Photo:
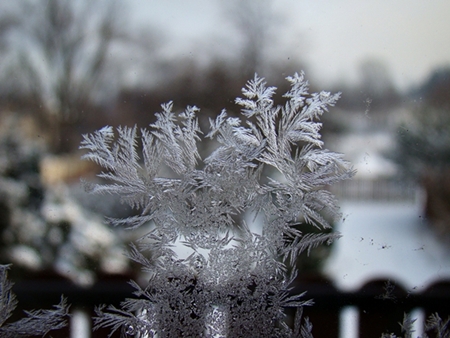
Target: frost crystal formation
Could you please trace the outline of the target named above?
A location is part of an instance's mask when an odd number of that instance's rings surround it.
[[[69,307],[65,298],[61,298],[61,302],[57,305],[55,305],[53,310],[39,310],[25,311],[26,317],[14,322],[8,320],[12,315],[17,305],[16,297],[12,291],[13,284],[10,282],[7,275],[8,265],[0,265],[0,337],[5,338],[18,338],[34,336],[44,336],[53,330],[58,330],[66,326],[69,315]]]
[[[302,299],[303,295],[289,296],[290,286],[296,275],[295,262],[300,254],[324,243],[330,244],[340,234],[326,232],[331,226],[327,220],[339,216],[336,200],[326,187],[353,176],[353,170],[341,155],[322,148],[320,116],[336,103],[340,95],[324,92],[309,94],[307,82],[302,73],[287,78],[292,87],[283,97],[287,100],[283,106],[274,105],[273,98],[276,88],[266,86],[264,79],[256,76],[242,90],[244,98],[235,99],[244,120],[230,116],[224,111],[210,122],[210,130],[206,137],[217,141],[217,147],[206,159],[201,159],[197,146],[201,133],[196,115],[200,109],[194,106],[179,114],[172,112],[172,103],[162,105],[162,112],[156,114],[157,120],[149,129],[141,129],[139,137],[137,128],[118,128],[115,135],[113,128],[107,127],[85,136],[80,148],[89,150],[84,158],[95,162],[105,169],[98,177],[107,180],[105,184],[85,184],[95,194],[119,194],[122,201],[137,209],[140,214],[124,219],[111,219],[112,224],[133,229],[149,229],[130,249],[129,256],[143,266],[143,270],[150,276],[147,287],[141,288],[134,282],[136,298],[126,300],[120,309],[112,307],[97,309],[96,327],[110,327],[112,332],[119,330],[128,335],[142,337],[310,337],[311,324],[301,319],[302,307],[313,302]],[[293,329],[284,323],[286,306],[298,308]],[[302,225],[307,223],[325,231],[314,234],[302,233]],[[182,257],[176,253],[181,245],[187,254]]]

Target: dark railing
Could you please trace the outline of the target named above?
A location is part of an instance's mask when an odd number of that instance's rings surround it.
[[[392,281],[376,280],[367,283],[358,290],[350,292],[343,292],[338,290],[328,281],[324,279],[315,280],[307,279],[299,279],[292,293],[307,291],[306,298],[314,300],[314,305],[304,309],[304,315],[309,317],[313,325],[313,334],[315,338],[329,337],[349,338],[343,330],[343,313],[350,308],[356,315],[353,325],[358,333],[354,337],[380,337],[382,333],[389,332],[402,337],[399,323],[403,321],[404,314],[419,310],[425,318],[436,312],[445,320],[450,314],[450,281],[440,281],[419,292],[409,292],[399,285]],[[103,304],[112,304],[117,306],[126,298],[132,296],[133,289],[124,278],[112,278],[101,280],[92,287],[87,289],[74,285],[68,281],[47,279],[33,280],[25,280],[15,283],[13,290],[17,296],[20,306],[25,309],[40,308],[49,308],[54,304],[58,303],[62,294],[69,299],[73,313],[83,314],[85,319],[84,330],[87,334],[86,338],[107,337],[109,331],[103,330],[91,332],[91,324],[90,319],[94,312],[94,307]],[[71,333],[76,321],[77,315],[71,318],[69,327],[63,330],[51,333],[53,338],[65,337],[82,338]],[[288,318],[292,318],[293,314],[288,312]],[[112,337],[120,337],[119,332]]]
[[[350,307],[357,312],[358,321],[355,325],[358,332],[357,337],[380,337],[382,333],[394,333],[398,337],[403,337],[399,323],[403,322],[404,315],[417,310],[423,313],[425,319],[433,313],[437,313],[445,320],[450,314],[450,281],[444,281],[438,282],[419,292],[409,292],[395,282],[381,279],[369,282],[359,289],[351,292],[342,292],[336,289],[332,284],[325,281],[318,283],[300,283],[293,291],[308,290],[307,297],[314,299],[314,306],[304,311],[305,315],[309,316],[314,327],[313,329],[314,337],[339,337],[339,333],[342,332],[342,314],[343,310]],[[418,324],[423,327],[423,322]]]

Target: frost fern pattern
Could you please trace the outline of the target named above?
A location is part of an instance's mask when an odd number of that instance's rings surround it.
[[[10,266],[8,265],[0,265],[0,337],[5,338],[22,338],[34,336],[46,336],[50,331],[64,328],[67,324],[69,317],[69,306],[66,299],[62,296],[60,303],[51,310],[47,310],[41,309],[37,310],[25,311],[26,317],[14,322],[9,320],[18,304],[15,294],[12,291],[13,284],[8,278],[7,272]]]
[[[126,335],[169,337],[310,337],[311,324],[301,318],[303,306],[313,304],[301,295],[289,296],[290,286],[296,275],[295,262],[300,254],[322,244],[328,244],[340,236],[336,233],[303,234],[301,225],[307,223],[325,231],[331,227],[326,216],[340,217],[336,200],[326,187],[352,176],[354,171],[341,155],[322,148],[320,116],[339,99],[339,94],[324,92],[310,94],[303,72],[287,78],[292,88],[284,95],[285,105],[274,105],[273,98],[276,88],[266,86],[265,80],[256,75],[242,90],[243,98],[237,98],[235,102],[241,108],[242,119],[228,116],[225,110],[210,122],[210,131],[205,137],[217,142],[217,147],[208,157],[201,159],[197,145],[202,136],[196,115],[200,109],[194,106],[179,114],[173,112],[171,102],[163,105],[150,129],[120,128],[105,127],[93,134],[85,135],[80,148],[89,150],[84,158],[95,162],[105,169],[98,177],[107,180],[105,184],[85,183],[91,192],[99,194],[118,194],[124,202],[137,209],[138,215],[123,219],[110,219],[112,224],[130,229],[149,229],[131,248],[128,255],[143,266],[143,270],[150,276],[147,287],[143,288],[134,283],[136,298],[125,300],[121,308],[99,307],[95,321],[96,327],[109,327],[112,331],[121,330]],[[288,327],[284,321],[285,307],[298,307],[294,328]],[[179,258],[174,249],[175,245],[184,247],[188,254]]]

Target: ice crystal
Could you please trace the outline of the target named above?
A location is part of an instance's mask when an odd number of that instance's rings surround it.
[[[26,311],[26,317],[14,322],[7,322],[11,316],[17,305],[17,301],[12,289],[13,284],[7,279],[7,271],[10,266],[4,265],[0,265],[0,337],[5,338],[13,338],[35,336],[45,336],[49,331],[61,329],[67,325],[68,312],[69,308],[65,298],[62,298],[60,303],[55,306],[53,310],[38,310]]]
[[[415,323],[416,319],[411,318],[409,315],[405,314],[402,323],[399,323],[404,338],[411,338],[415,337],[420,338],[428,338],[430,337],[427,333],[433,332],[435,334],[431,337],[450,338],[450,317],[446,320],[441,319],[438,313],[433,313],[428,317],[424,328],[425,332],[419,336],[415,333],[413,325]],[[385,333],[381,335],[381,338],[397,338],[396,334],[390,333]]]
[[[144,337],[178,337],[311,337],[310,321],[303,321],[298,313],[293,330],[284,323],[284,308],[311,305],[312,301],[303,299],[303,294],[293,296],[288,292],[296,275],[295,262],[298,256],[321,244],[329,244],[340,235],[328,231],[330,217],[340,217],[336,201],[327,187],[353,175],[353,170],[341,155],[322,148],[320,116],[338,101],[339,95],[326,92],[309,94],[307,81],[302,73],[287,78],[292,88],[284,95],[285,105],[275,105],[273,99],[276,88],[266,86],[265,80],[256,75],[242,90],[243,97],[235,100],[241,108],[242,119],[227,116],[226,110],[210,121],[210,130],[206,137],[216,140],[219,145],[207,158],[201,159],[197,145],[201,134],[196,115],[198,107],[188,107],[181,114],[174,114],[172,102],[162,105],[162,111],[156,114],[156,122],[138,133],[137,127],[114,129],[108,126],[85,136],[80,148],[89,150],[84,158],[95,162],[106,170],[98,175],[107,182],[103,184],[85,184],[95,194],[119,194],[123,201],[139,211],[138,215],[123,219],[110,219],[112,224],[134,229],[152,226],[130,249],[129,257],[141,264],[150,277],[147,287],[142,289],[135,282],[136,298],[126,300],[121,308],[101,307],[95,320],[96,327],[110,327],[112,332],[120,329],[124,335]],[[314,234],[302,232],[302,224],[311,224],[325,232]],[[189,253],[183,257],[177,256],[175,246],[182,245]]]

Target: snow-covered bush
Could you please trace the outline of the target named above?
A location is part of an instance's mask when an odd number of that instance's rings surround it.
[[[50,157],[44,146],[26,136],[21,127],[19,117],[12,114],[0,120],[0,264],[13,264],[15,273],[30,271],[45,271],[53,270],[79,284],[89,286],[93,284],[100,273],[123,273],[128,267],[120,245],[122,238],[117,232],[112,233],[100,215],[82,204],[73,188],[65,184],[43,184],[42,160]],[[91,201],[91,205],[99,206]]]
[[[327,188],[334,183],[350,178],[355,172],[341,155],[322,148],[320,116],[336,103],[340,95],[323,92],[310,94],[303,72],[287,78],[292,88],[284,95],[285,105],[275,105],[272,98],[277,88],[266,86],[264,79],[256,76],[242,90],[244,98],[237,98],[244,121],[223,111],[213,120],[207,137],[217,141],[219,146],[207,157],[201,160],[197,146],[201,134],[196,115],[200,109],[188,106],[181,114],[174,114],[171,102],[162,105],[162,112],[156,114],[157,120],[147,129],[130,128],[117,128],[116,134],[110,126],[85,136],[80,148],[89,150],[84,157],[107,169],[98,176],[110,182],[103,184],[85,184],[90,191],[97,194],[118,194],[124,202],[140,211],[138,215],[123,219],[110,219],[112,224],[133,230],[151,225],[150,229],[130,248],[129,257],[142,265],[149,278],[148,284],[144,289],[134,282],[136,298],[125,300],[122,309],[100,307],[95,321],[96,327],[107,327],[140,337],[181,337],[308,337],[311,330],[310,322],[301,320],[303,306],[312,304],[312,300],[303,300],[304,294],[289,296],[290,286],[297,274],[295,263],[298,256],[322,244],[329,244],[339,237],[339,233],[327,232],[331,225],[326,219],[340,217],[335,198]],[[284,307],[298,307],[294,328],[289,328],[284,320]],[[313,234],[302,232],[302,224],[312,225],[324,231]]]

